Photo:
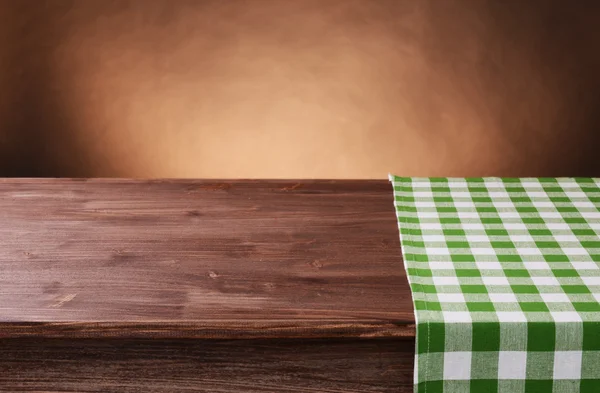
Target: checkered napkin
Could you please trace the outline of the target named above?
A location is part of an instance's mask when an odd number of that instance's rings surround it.
[[[456,393],[460,392],[509,393],[534,392],[599,393],[600,386],[600,179],[542,178],[507,179],[493,178],[456,179],[442,178],[406,178],[391,176],[404,260],[413,296],[417,327],[415,373],[415,391],[419,393]]]

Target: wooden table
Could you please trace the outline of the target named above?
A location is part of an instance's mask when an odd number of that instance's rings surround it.
[[[239,181],[72,179],[1,179],[0,188],[0,391],[171,392],[411,392],[414,350],[414,319],[409,289],[402,263],[391,186],[387,181]]]

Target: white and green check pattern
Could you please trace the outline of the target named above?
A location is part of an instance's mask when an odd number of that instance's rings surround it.
[[[415,391],[419,393],[462,393],[466,392],[505,393],[541,392],[600,393],[600,179],[582,178],[534,178],[512,179],[490,178],[455,179],[449,178],[406,178],[391,176],[404,260],[413,296],[417,326],[415,370]]]

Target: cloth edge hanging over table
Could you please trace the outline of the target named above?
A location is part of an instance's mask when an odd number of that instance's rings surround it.
[[[584,178],[404,178],[390,175],[405,267],[412,294],[417,326],[415,370],[415,392],[441,392],[488,391],[507,392],[594,392],[600,389],[600,307],[600,179]]]

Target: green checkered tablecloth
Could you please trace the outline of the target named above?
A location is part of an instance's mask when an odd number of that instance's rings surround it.
[[[542,392],[599,393],[600,387],[600,179],[580,178],[534,178],[512,179],[490,178],[455,179],[449,178],[406,178],[391,176],[403,255],[413,297],[417,327],[415,371],[415,391],[419,393],[462,393],[466,392],[503,393]]]

